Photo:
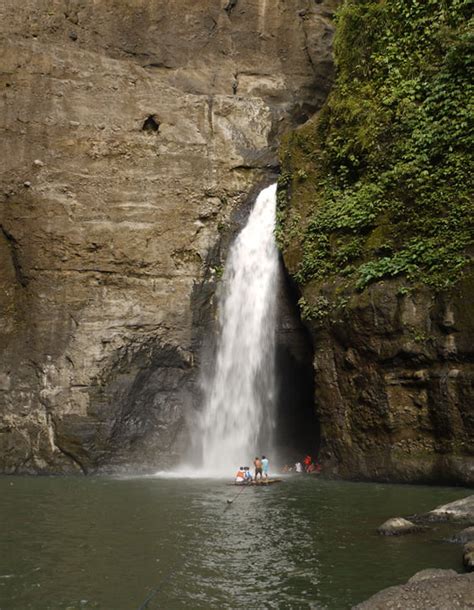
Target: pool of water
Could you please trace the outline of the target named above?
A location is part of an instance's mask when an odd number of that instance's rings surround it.
[[[437,505],[470,495],[467,489],[337,482],[296,475],[267,488],[236,488],[218,480],[183,480],[156,478],[40,478],[0,477],[0,610],[90,609],[125,610],[144,608],[189,609],[346,609],[384,587],[405,582],[415,571],[429,567],[462,569],[460,547],[443,541],[448,532],[445,525],[425,533],[396,538],[379,537],[374,529],[389,517],[429,510]]]

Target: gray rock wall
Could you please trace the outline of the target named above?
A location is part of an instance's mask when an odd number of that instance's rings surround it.
[[[371,286],[361,293],[347,294],[345,308],[328,314],[323,320],[308,322],[314,341],[315,399],[320,419],[325,471],[346,478],[408,482],[422,482],[471,485],[474,481],[474,382],[473,364],[474,322],[471,305],[474,285],[472,275],[467,275],[451,293],[437,294],[427,288],[419,287],[410,294],[399,294],[400,281],[388,280]],[[319,288],[330,302],[336,302],[335,286],[328,283]]]
[[[2,166],[0,185],[0,472],[90,472],[106,468],[158,468],[175,460],[184,416],[196,400],[196,370],[201,342],[212,307],[212,294],[229,236],[236,227],[236,212],[245,206],[255,186],[269,181],[277,163],[276,147],[281,133],[302,121],[321,105],[331,84],[331,14],[337,2],[300,0],[202,0],[194,3],[181,0],[22,0],[4,0],[0,7],[0,86],[1,90],[0,139]]]

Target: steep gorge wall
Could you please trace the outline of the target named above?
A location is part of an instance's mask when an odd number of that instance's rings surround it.
[[[0,7],[1,169],[0,186],[0,472],[90,472],[106,468],[158,468],[174,461],[185,416],[197,398],[196,367],[211,300],[228,236],[257,186],[270,181],[278,164],[276,148],[281,134],[304,120],[322,104],[332,82],[332,14],[337,2],[329,0],[203,0],[195,3],[182,0],[51,0],[5,0]]]
[[[339,16],[335,47],[337,73],[334,87],[322,110],[287,139],[282,148],[278,233],[285,261],[301,292],[300,307],[314,343],[315,399],[321,426],[322,458],[326,472],[346,477],[393,481],[473,484],[474,480],[474,338],[472,250],[473,238],[472,161],[469,128],[469,94],[472,90],[472,18],[467,2],[421,3],[398,0],[347,0]]]

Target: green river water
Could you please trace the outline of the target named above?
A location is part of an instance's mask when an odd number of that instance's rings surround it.
[[[183,480],[155,478],[0,477],[0,610],[71,609],[138,610],[155,586],[161,586],[146,608],[183,609],[345,609],[385,587],[406,581],[414,572],[427,567],[454,568],[462,572],[460,547],[443,541],[449,531],[445,525],[425,533],[396,538],[379,537],[374,529],[389,517],[425,511],[438,505],[469,495],[469,490],[461,489],[326,481],[306,476],[294,476],[277,485],[241,490],[218,480]],[[237,496],[234,502],[227,507],[226,500]]]

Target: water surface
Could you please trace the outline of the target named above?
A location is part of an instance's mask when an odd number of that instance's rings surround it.
[[[302,476],[285,479],[284,483],[266,488],[237,489],[217,480],[174,480],[154,478],[0,478],[0,610],[90,609],[123,610],[138,609],[157,586],[159,590],[146,607],[174,609],[345,609],[387,586],[405,582],[415,571],[429,567],[462,569],[460,547],[443,541],[447,533],[446,526],[421,534],[387,539],[376,534],[374,529],[388,517],[429,510],[436,505],[470,495],[466,489],[335,482]],[[229,507],[225,500],[234,498]]]

